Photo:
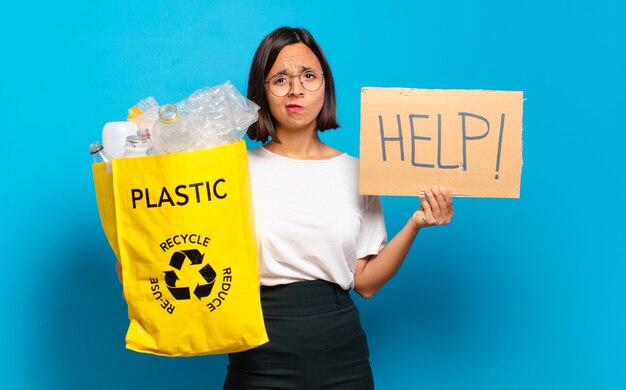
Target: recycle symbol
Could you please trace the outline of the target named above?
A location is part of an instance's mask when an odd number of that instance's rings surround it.
[[[180,271],[186,259],[189,259],[191,266],[200,266],[203,261],[204,255],[194,248],[190,250],[184,250],[173,253],[170,260],[169,265],[174,268]],[[213,268],[208,263],[198,271],[203,278],[206,284],[202,284],[198,283],[193,292],[195,296],[199,299],[209,296],[214,285],[216,274]],[[179,278],[174,270],[164,271],[165,274],[164,278],[167,288],[175,299],[180,300],[190,299],[190,287],[175,286]]]

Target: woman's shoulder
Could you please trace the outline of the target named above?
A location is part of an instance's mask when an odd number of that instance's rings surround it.
[[[343,155],[347,155],[347,154],[343,152],[328,145],[324,144],[321,151],[322,155],[322,159],[330,159],[342,156]]]
[[[358,164],[359,160],[358,158],[353,156],[348,153],[332,147],[326,144],[324,152],[325,154],[324,158],[328,160],[332,160],[334,161],[348,163],[349,165],[353,165]]]

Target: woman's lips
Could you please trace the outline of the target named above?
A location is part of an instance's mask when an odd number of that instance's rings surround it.
[[[303,107],[296,104],[290,104],[286,106],[287,110],[292,113],[297,113],[301,112],[304,108]]]

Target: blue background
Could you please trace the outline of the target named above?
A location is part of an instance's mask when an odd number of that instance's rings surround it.
[[[219,389],[225,373],[226,357],[166,358],[125,351],[126,308],[113,267],[115,260],[102,231],[96,207],[87,144],[100,138],[104,122],[125,119],[128,108],[149,95],[163,103],[180,101],[196,89],[230,80],[244,93],[253,52],[265,34],[282,25],[308,27],[324,49],[335,74],[341,130],[324,133],[325,142],[356,156],[359,150],[359,99],[361,86],[524,90],[524,159],[521,200],[455,199],[457,215],[450,226],[422,230],[399,274],[371,300],[356,299],[369,340],[376,385],[380,389],[626,389],[626,288],[624,209],[621,204],[624,175],[625,36],[624,7],[617,1],[478,1],[388,1],[368,7],[363,2],[141,1],[110,0],[105,2],[11,2],[3,6],[0,29],[3,40],[0,81],[2,143],[0,153],[4,177],[1,194],[3,266],[0,333],[3,337],[0,380],[1,388]],[[384,197],[383,202],[390,235],[399,230],[418,203],[416,198]]]

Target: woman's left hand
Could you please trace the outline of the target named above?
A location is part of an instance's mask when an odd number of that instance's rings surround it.
[[[425,227],[437,225],[444,225],[449,223],[453,217],[454,213],[452,198],[447,188],[434,186],[425,189],[419,196],[421,204],[420,208],[413,214],[412,219],[418,229]]]

